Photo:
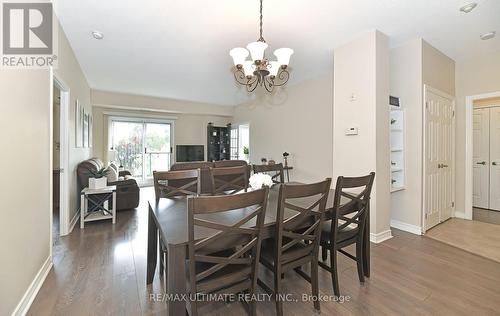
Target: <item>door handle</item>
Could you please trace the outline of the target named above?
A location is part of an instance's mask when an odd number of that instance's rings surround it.
[[[448,168],[448,165],[442,164],[442,168]]]
[[[484,161],[480,162],[477,162],[477,164],[484,165],[486,165],[486,162]]]
[[[442,168],[442,164],[438,163],[438,169]]]
[[[496,166],[497,164],[498,166],[497,162],[492,162],[492,165]]]

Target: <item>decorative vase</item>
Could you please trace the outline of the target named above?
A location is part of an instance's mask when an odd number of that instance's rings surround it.
[[[94,190],[103,188],[107,186],[107,177],[104,177],[100,178],[89,178],[89,189],[93,189]]]

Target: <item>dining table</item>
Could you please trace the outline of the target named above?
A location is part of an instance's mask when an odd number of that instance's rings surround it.
[[[146,283],[151,284],[154,279],[158,257],[158,242],[160,237],[167,249],[166,275],[167,281],[167,287],[166,291],[167,297],[183,297],[187,294],[186,285],[187,276],[186,265],[188,242],[188,220],[187,201],[186,197],[175,197],[149,200],[147,256],[147,270]],[[275,232],[280,183],[270,188],[264,221],[264,225],[261,232],[263,239],[274,237]],[[207,214],[207,218],[214,222],[220,222],[226,224],[234,223],[248,212],[248,208],[224,212]],[[364,265],[364,273],[366,277],[370,277],[370,261],[369,222],[370,214],[368,214],[364,231],[364,243],[363,247]],[[174,299],[167,302],[168,315],[185,315],[186,302],[181,299]],[[334,210],[333,205],[335,190],[330,188],[325,215],[325,220],[332,219]],[[308,207],[318,198],[312,197],[293,199],[295,205]],[[196,233],[195,238],[204,238],[212,235],[213,231],[201,231]],[[284,220],[296,214],[296,211],[286,209],[284,213]],[[342,197],[341,204],[350,201],[347,197]],[[291,182],[286,185],[300,184],[297,182]],[[248,225],[255,225],[249,221]]]

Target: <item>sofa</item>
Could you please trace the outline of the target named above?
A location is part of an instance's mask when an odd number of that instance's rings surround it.
[[[250,176],[250,167],[245,160],[223,160],[222,161],[208,162],[186,162],[176,163],[171,166],[171,171],[185,170],[200,169],[202,174],[200,175],[201,181],[201,194],[211,194],[212,190],[212,183],[209,172],[210,168],[220,168],[229,167],[244,166],[248,166],[248,177]],[[174,186],[179,187],[193,180],[188,179],[186,180],[170,180],[171,185]]]
[[[139,204],[139,187],[135,179],[131,175],[129,171],[119,171],[119,177],[123,177],[123,180],[119,180],[112,182],[108,181],[108,185],[116,185],[116,210],[122,210],[136,208]],[[89,172],[91,169],[95,171],[105,167],[103,162],[98,158],[92,158],[82,162],[77,166],[78,184],[78,193],[84,188],[88,186]]]

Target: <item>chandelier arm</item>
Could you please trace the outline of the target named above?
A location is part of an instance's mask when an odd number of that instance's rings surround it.
[[[288,82],[289,78],[289,73],[287,69],[282,69],[278,74],[276,77],[277,78],[280,80],[277,82],[273,81],[275,87],[276,86],[282,86],[286,84]]]
[[[250,79],[248,79],[248,84],[246,85],[247,91],[248,92],[252,92],[257,88],[259,81],[258,81],[256,76],[254,76]]]
[[[244,71],[240,69],[237,69],[234,73],[235,80],[240,84],[242,85],[246,85],[248,84],[248,80],[245,75]]]
[[[264,80],[264,86],[267,91],[271,93],[274,89],[274,80],[271,78],[267,76],[266,76]]]

